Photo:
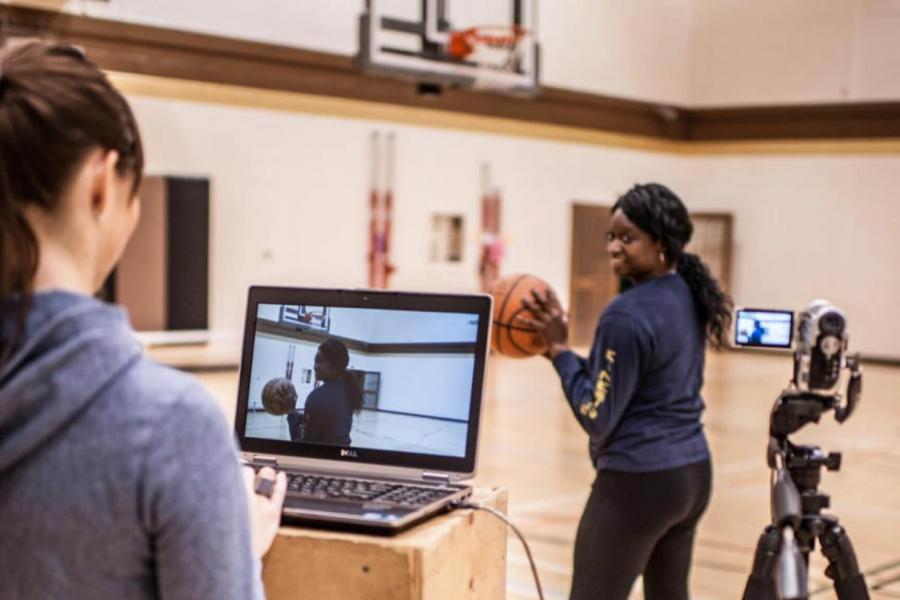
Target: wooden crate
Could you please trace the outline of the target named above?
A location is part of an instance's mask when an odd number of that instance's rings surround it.
[[[429,520],[397,536],[386,537],[289,527],[282,527],[264,562],[263,579],[268,600],[304,598],[352,600],[361,599],[420,600],[505,599],[507,540],[506,525],[484,511],[457,510]],[[503,488],[476,487],[471,501],[506,512],[507,494]]]

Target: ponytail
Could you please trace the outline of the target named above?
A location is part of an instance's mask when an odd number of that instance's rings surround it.
[[[726,345],[726,340],[732,319],[731,314],[730,299],[721,289],[710,273],[707,267],[696,254],[682,253],[678,259],[676,265],[677,271],[688,285],[692,292],[700,321],[705,325],[705,330],[710,344],[717,349],[723,349]]]
[[[24,333],[26,317],[29,311],[33,282],[38,263],[38,244],[34,233],[18,206],[15,205],[10,197],[6,173],[0,173],[0,302],[3,306],[0,319],[0,369],[10,357],[18,340]],[[11,330],[5,330],[7,323],[6,310],[14,304],[18,305],[15,307],[16,317]],[[18,302],[8,302],[16,298]]]
[[[651,183],[636,185],[616,201],[610,212],[622,210],[631,222],[661,244],[668,262],[675,265],[677,271],[690,288],[701,325],[710,344],[717,349],[724,349],[731,322],[731,299],[721,288],[697,255],[684,252],[684,248],[690,240],[693,233],[693,224],[685,206],[676,194],[662,184]]]
[[[364,398],[363,391],[356,379],[356,377],[350,371],[346,370],[341,374],[348,391],[348,400],[350,407],[354,413],[358,413],[362,410],[364,403]]]

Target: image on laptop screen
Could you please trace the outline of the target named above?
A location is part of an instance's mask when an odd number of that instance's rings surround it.
[[[476,355],[478,314],[272,304],[258,304],[244,435],[250,438],[460,457],[465,457]]]

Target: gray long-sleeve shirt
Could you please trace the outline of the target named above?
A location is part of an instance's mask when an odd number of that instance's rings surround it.
[[[12,359],[0,371],[0,598],[245,599],[263,594],[252,556],[247,508],[234,440],[222,412],[193,379],[144,359],[122,311],[90,298],[61,292],[37,294],[22,338]],[[16,312],[14,302],[3,305],[1,339],[8,339]]]

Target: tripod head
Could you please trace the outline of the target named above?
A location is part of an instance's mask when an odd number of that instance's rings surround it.
[[[833,409],[836,422],[842,423],[850,417],[859,405],[862,388],[862,371],[858,364],[858,358],[854,357],[847,362],[850,373],[847,384],[846,399],[844,401],[839,393],[825,394],[801,391],[794,387],[789,387],[783,391],[776,400],[770,416],[770,436],[777,439],[783,439],[810,423],[818,423],[823,413]]]

